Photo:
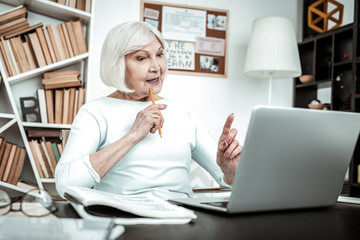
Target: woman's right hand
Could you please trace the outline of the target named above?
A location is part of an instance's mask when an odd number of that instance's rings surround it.
[[[149,132],[153,134],[157,131],[159,126],[162,127],[164,122],[164,119],[162,113],[161,115],[161,110],[163,110],[167,108],[167,104],[155,104],[149,106],[137,114],[135,121],[131,130],[130,133],[134,135],[138,142],[144,139],[149,133]]]
[[[132,147],[142,140],[150,133],[155,133],[159,126],[163,126],[164,119],[160,111],[167,108],[167,105],[163,104],[155,104],[149,106],[143,110],[138,113],[131,129],[129,133],[125,136],[101,150],[90,155],[90,162],[95,171],[99,174],[100,178],[103,178],[114,166],[118,162],[130,151]]]

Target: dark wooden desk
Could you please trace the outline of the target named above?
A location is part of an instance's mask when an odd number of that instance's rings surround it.
[[[264,239],[298,239],[305,240],[312,239],[327,240],[360,239],[360,205],[338,203],[335,207],[329,208],[293,211],[271,212],[265,213],[245,214],[229,215],[211,212],[204,210],[195,210],[198,218],[189,224],[181,225],[141,225],[125,226],[125,233],[118,239],[182,239],[190,240],[195,239],[221,239],[228,240],[235,239],[239,240]],[[68,203],[57,203],[59,210],[56,214],[59,217],[78,217],[77,215]]]

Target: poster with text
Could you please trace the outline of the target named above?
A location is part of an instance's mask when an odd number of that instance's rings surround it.
[[[168,69],[187,70],[194,70],[195,68],[195,53],[194,49],[195,49],[194,43],[190,42],[176,41],[170,40],[166,40],[166,44],[165,51],[167,58]]]

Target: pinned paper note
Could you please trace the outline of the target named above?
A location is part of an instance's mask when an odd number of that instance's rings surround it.
[[[158,29],[159,21],[146,18],[144,21],[148,23],[154,27],[154,28]]]
[[[219,56],[224,56],[225,54],[225,39],[218,38],[212,37],[196,37],[195,50],[195,52],[199,54],[203,54]]]
[[[167,40],[166,41],[166,45],[165,50],[167,57],[168,68],[171,69],[192,70],[194,70],[195,66],[194,61],[195,63],[194,43],[190,42],[175,41]]]
[[[146,18],[155,19],[153,20],[158,20],[159,18],[159,11],[154,9],[146,8],[144,10],[144,17]]]
[[[161,31],[165,39],[193,42],[195,41],[196,36],[206,36],[206,11],[182,8],[172,7],[168,7],[164,6],[162,10],[162,29]]]

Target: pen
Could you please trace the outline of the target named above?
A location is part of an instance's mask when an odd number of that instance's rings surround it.
[[[152,104],[155,104],[154,95],[153,97],[153,92],[152,88],[149,88],[150,96],[151,96]],[[162,138],[162,133],[160,125],[158,127],[160,137]]]

